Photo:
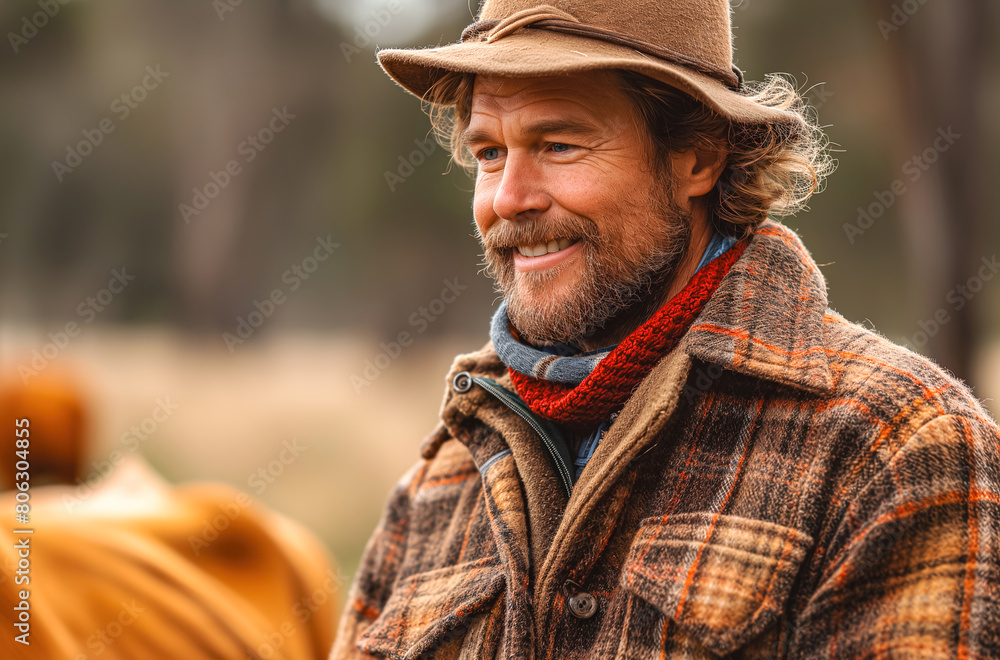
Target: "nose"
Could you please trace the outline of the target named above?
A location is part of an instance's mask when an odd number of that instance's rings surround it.
[[[545,191],[544,181],[540,169],[528,153],[511,150],[506,159],[501,180],[496,190],[493,201],[493,210],[497,216],[509,221],[516,221],[546,211],[553,201]]]

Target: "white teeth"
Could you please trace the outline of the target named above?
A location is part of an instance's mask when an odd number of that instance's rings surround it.
[[[574,243],[569,239],[554,239],[547,243],[542,243],[532,246],[518,246],[517,249],[520,254],[527,257],[534,257],[543,256],[546,254],[560,251],[566,249]]]

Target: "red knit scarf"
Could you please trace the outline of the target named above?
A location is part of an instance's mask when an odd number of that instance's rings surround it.
[[[594,428],[620,409],[645,377],[660,360],[674,349],[730,269],[746,248],[746,241],[737,244],[701,269],[684,288],[646,322],[627,337],[599,363],[585,379],[577,385],[537,379],[508,369],[518,394],[536,414],[577,431],[584,432]]]

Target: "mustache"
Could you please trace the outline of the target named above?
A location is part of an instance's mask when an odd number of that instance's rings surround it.
[[[511,250],[519,246],[529,246],[560,239],[567,239],[595,244],[600,243],[600,232],[594,222],[585,218],[563,217],[565,218],[514,222],[502,220],[489,229],[485,235],[477,231],[481,245],[487,253]]]

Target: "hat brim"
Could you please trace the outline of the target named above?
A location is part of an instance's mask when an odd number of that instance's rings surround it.
[[[422,99],[434,83],[449,71],[499,77],[522,78],[566,75],[588,71],[618,69],[634,71],[675,87],[697,99],[719,114],[735,122],[752,124],[769,123],[801,124],[801,116],[788,111],[763,105],[729,88],[721,81],[695,71],[623,46],[586,37],[534,29],[524,29],[491,43],[483,41],[460,43],[440,47],[420,49],[387,49],[377,52],[378,62],[385,72],[407,91]]]

